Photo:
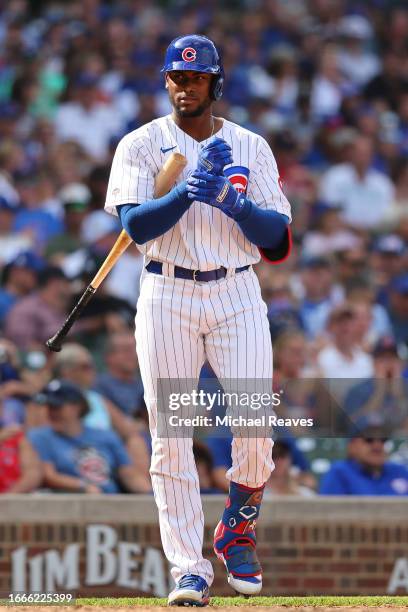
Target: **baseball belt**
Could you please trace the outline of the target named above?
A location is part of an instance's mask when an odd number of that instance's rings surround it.
[[[201,282],[207,282],[221,279],[226,277],[227,273],[227,268],[221,267],[215,270],[206,271],[194,270],[185,268],[178,266],[174,266],[174,277]],[[146,267],[147,272],[163,275],[162,269],[163,265],[162,262],[152,260]],[[235,268],[235,274],[248,270],[250,266],[246,264],[246,266]]]

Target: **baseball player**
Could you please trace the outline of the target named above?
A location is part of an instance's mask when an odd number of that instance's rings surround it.
[[[261,254],[272,262],[286,257],[290,249],[290,206],[282,190],[274,156],[263,138],[225,119],[213,116],[213,103],[222,96],[224,74],[219,55],[212,41],[202,35],[177,37],[168,47],[162,69],[173,112],[149,123],[126,135],[118,145],[112,165],[105,207],[108,212],[119,216],[122,225],[146,257],[136,315],[136,341],[152,438],[151,478],[158,510],[163,548],[177,586],[169,595],[168,605],[207,605],[213,576],[212,564],[202,555],[204,521],[191,439],[163,437],[157,427],[158,379],[198,379],[204,360],[208,360],[219,379],[272,378],[272,349],[266,309],[252,265],[258,262]],[[264,486],[273,468],[271,436],[251,437],[239,436],[232,442],[232,468],[227,472],[230,488],[225,510],[215,532],[214,547],[216,555],[225,565],[229,583],[236,592],[248,595],[258,594],[262,586],[262,570],[256,555],[255,522],[259,514]],[[164,197],[154,198],[154,179],[172,151],[183,153],[189,162],[173,189]]]

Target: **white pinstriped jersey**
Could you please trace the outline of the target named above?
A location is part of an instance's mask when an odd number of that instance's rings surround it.
[[[220,267],[234,268],[258,262],[260,258],[259,249],[246,238],[236,222],[214,207],[195,201],[189,209],[173,227],[162,235],[138,247],[148,260],[152,259],[192,269],[209,270]],[[139,204],[153,198],[155,177],[171,152],[181,152],[189,162],[178,179],[178,183],[186,178],[189,172],[195,169],[200,150],[210,139],[198,142],[178,127],[170,115],[155,120],[126,135],[119,143],[113,160],[104,210],[117,215],[115,206],[123,204]],[[224,119],[222,128],[215,135],[225,140],[232,148],[233,163],[224,169],[233,184],[242,190],[246,189],[247,197],[259,207],[275,210],[291,218],[290,205],[282,191],[275,159],[267,142],[260,136]]]

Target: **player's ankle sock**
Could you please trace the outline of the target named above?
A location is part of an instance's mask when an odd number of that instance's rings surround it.
[[[230,487],[229,494],[223,514],[222,521],[225,527],[237,533],[245,533],[250,528],[254,529],[256,519],[258,518],[264,490],[265,485],[255,488],[248,487],[239,483],[231,482]]]

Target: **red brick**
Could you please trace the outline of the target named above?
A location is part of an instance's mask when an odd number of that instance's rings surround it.
[[[307,563],[299,561],[299,562],[275,563],[271,564],[271,568],[274,573],[279,572],[277,573],[294,572],[296,573],[301,572],[305,572],[307,569]]]
[[[297,577],[279,577],[277,580],[277,586],[282,587],[286,587],[290,588],[298,586],[299,581]]]
[[[303,582],[303,586],[307,588],[318,589],[330,589],[334,587],[335,583],[334,578],[325,577],[321,576],[322,577],[308,577],[304,578]]]
[[[329,571],[345,573],[355,573],[360,571],[360,565],[356,563],[337,562],[339,563],[333,563],[328,566]]]
[[[295,548],[273,548],[272,550],[271,548],[272,555],[277,558],[282,557],[294,557],[298,556],[298,550]]]
[[[329,558],[333,557],[334,550],[329,548],[306,548],[308,549],[304,549],[304,555],[307,557],[320,557]]]
[[[357,551],[357,556],[360,558],[374,558],[383,557],[383,552],[382,548],[359,548]]]
[[[374,588],[380,589],[381,591],[385,589],[387,584],[387,579],[384,577],[380,577],[376,578],[361,578],[357,580],[357,587],[361,587]]]

